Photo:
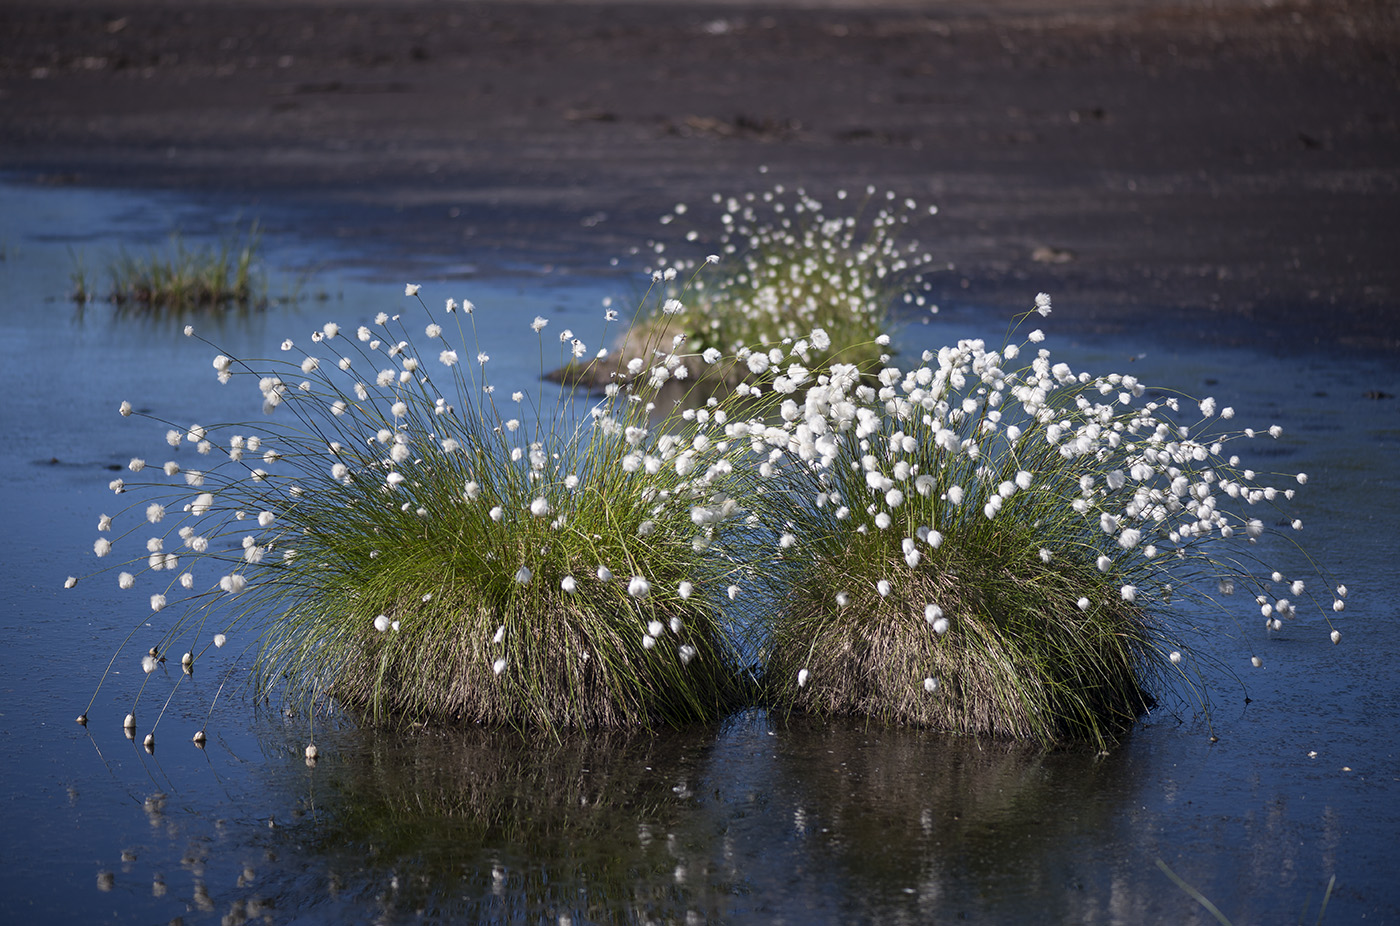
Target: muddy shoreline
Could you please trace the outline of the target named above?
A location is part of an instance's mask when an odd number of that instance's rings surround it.
[[[295,0],[274,4],[251,0],[0,0],[0,169],[13,181],[200,191],[248,206],[298,210],[306,234],[332,235],[385,258],[465,259],[482,266],[532,260],[590,269],[661,231],[655,219],[677,201],[691,203],[704,230],[708,195],[798,184],[821,195],[875,184],[941,207],[918,233],[928,250],[954,267],[933,280],[941,304],[1005,312],[1021,308],[1041,289],[1055,294],[1059,322],[1092,330],[1250,344],[1282,352],[1311,348],[1400,352],[1400,10],[1380,0],[1284,3],[1108,0],[776,6],[666,2],[536,4]]]

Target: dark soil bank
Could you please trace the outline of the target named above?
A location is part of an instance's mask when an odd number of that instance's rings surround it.
[[[0,0],[0,169],[45,182],[174,187],[230,194],[248,203],[305,205],[316,228],[407,252],[522,257],[590,265],[656,232],[655,217],[675,203],[784,183],[823,193],[873,183],[942,207],[919,236],[955,268],[933,281],[945,306],[1026,307],[1039,289],[1055,294],[1059,323],[1265,344],[1400,351],[1400,7],[1389,0],[1272,3],[1184,0],[1010,0],[804,6],[664,2],[539,4],[292,0]]]

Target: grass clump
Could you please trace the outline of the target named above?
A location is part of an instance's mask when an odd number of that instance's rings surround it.
[[[162,587],[151,599],[155,611],[184,596],[186,612],[155,647],[161,653],[183,648],[195,660],[201,639],[255,625],[256,614],[271,615],[257,631],[259,684],[302,704],[328,694],[385,724],[444,719],[546,728],[674,724],[715,719],[731,709],[740,690],[725,608],[738,567],[726,556],[725,530],[748,472],[732,465],[722,410],[692,410],[660,416],[648,397],[683,366],[674,353],[636,359],[634,380],[586,408],[562,391],[555,399],[495,394],[486,352],[459,359],[465,311],[448,301],[449,332],[422,306],[429,351],[419,354],[404,317],[383,315],[347,338],[334,323],[314,332],[307,350],[285,341],[287,359],[247,362],[220,355],[213,362],[220,380],[256,381],[271,419],[255,437],[226,428],[170,427],[168,441],[219,461],[195,472],[172,460],[162,470],[186,483],[143,509],[151,526],[146,569]],[[216,566],[218,581],[197,589],[185,558]],[[565,331],[560,350],[578,357],[586,348]],[[105,537],[95,547],[101,557],[112,549]],[[543,345],[544,318],[531,325]],[[118,495],[136,487],[115,479]]]
[[[136,255],[123,249],[108,267],[109,286],[106,298],[119,306],[153,311],[194,309],[234,305],[246,307],[263,300],[265,285],[257,271],[260,240],[258,225],[254,222],[245,234],[229,236],[215,246],[190,246],[178,235],[173,236],[167,251]],[[80,262],[76,262],[70,275],[74,301],[85,302],[95,297],[88,273]]]
[[[1233,412],[1206,398],[1195,407],[1174,397],[1153,398],[1131,375],[1092,376],[1052,361],[1038,329],[1024,343],[993,350],[977,339],[927,353],[910,370],[887,365],[869,386],[852,366],[836,366],[783,411],[784,425],[764,434],[773,486],[767,496],[782,606],[774,610],[765,645],[768,695],[781,708],[822,713],[852,713],[945,729],[1053,741],[1074,739],[1106,744],[1151,704],[1147,691],[1161,674],[1185,675],[1166,617],[1208,579],[1231,592],[1236,582],[1253,584],[1264,616],[1280,627],[1305,585],[1264,568],[1252,573],[1249,549],[1265,528],[1248,507],[1293,494],[1265,483],[1226,449],[1236,441],[1280,433],[1225,430]],[[1014,364],[1026,349],[1035,351],[1029,365]],[[1037,310],[1049,314],[1049,297],[1041,295]]]
[[[768,192],[737,197],[712,196],[712,206],[722,210],[715,254],[707,259],[719,265],[714,272],[696,278],[683,298],[667,298],[630,330],[628,340],[643,343],[681,338],[689,353],[700,357],[708,351],[728,356],[743,351],[758,358],[774,347],[806,338],[817,328],[828,334],[828,346],[805,351],[813,370],[824,370],[833,362],[852,363],[864,372],[876,369],[881,351],[875,340],[888,329],[893,306],[900,301],[928,308],[922,289],[922,276],[932,266],[932,257],[901,236],[921,214],[934,214],[936,209],[921,210],[914,201],[868,188],[860,205],[850,215],[829,215],[823,203],[800,188],[791,191],[779,186]],[[755,362],[733,368],[736,374],[751,381],[763,378],[766,365]],[[680,204],[661,221],[668,226],[684,220],[690,209]],[[693,230],[684,235],[689,243],[698,243],[701,235]],[[653,242],[652,251],[664,254],[665,244]],[[838,191],[836,201],[845,204],[849,196]]]
[[[365,451],[343,444],[336,459],[348,469],[338,484],[323,483],[305,511],[299,511],[298,557],[317,561],[316,595],[298,598],[272,629],[264,663],[268,674],[324,684],[339,697],[387,716],[588,727],[709,720],[724,713],[734,694],[733,661],[714,591],[730,567],[698,537],[691,507],[725,502],[726,479],[702,477],[719,458],[696,419],[666,422],[654,434],[646,405],[619,391],[578,428],[525,425],[491,408],[448,413],[420,386],[398,392],[392,420],[374,414],[359,427],[392,432],[387,442]],[[346,643],[328,661],[325,641]],[[397,505],[384,505],[386,486]]]

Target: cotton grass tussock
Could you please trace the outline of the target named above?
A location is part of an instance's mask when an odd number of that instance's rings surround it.
[[[769,374],[769,350],[801,342],[808,368],[821,371],[837,360],[872,370],[886,348],[877,341],[889,325],[893,307],[901,302],[925,311],[938,310],[927,303],[922,276],[933,269],[932,257],[903,236],[916,221],[938,211],[872,187],[857,197],[838,192],[833,203],[822,202],[804,190],[778,186],[768,191],[737,196],[713,195],[710,207],[720,210],[720,236],[709,244],[716,252],[703,261],[717,266],[694,277],[685,291],[667,299],[628,333],[631,340],[680,340],[695,357],[712,350],[743,361],[734,373],[752,381]],[[685,222],[690,210],[681,204],[661,219],[668,229]],[[688,259],[677,265],[686,276],[704,265]],[[704,237],[695,229],[683,235],[690,247]],[[658,282],[677,277],[676,269],[657,270]],[[668,246],[655,240],[649,248],[660,259]],[[821,344],[806,340],[818,328],[827,334]]]
[[[1273,587],[1286,578],[1260,563],[1252,551],[1265,530],[1261,510],[1292,498],[1239,465],[1235,444],[1279,433],[1227,430],[1232,410],[1155,395],[1129,375],[1090,376],[1053,361],[1038,330],[998,351],[975,339],[924,354],[918,366],[883,368],[871,387],[852,366],[835,365],[755,444],[771,465],[766,501],[771,534],[783,537],[771,552],[782,598],[763,645],[770,700],[785,709],[862,715],[950,730],[1053,741],[1080,739],[1105,745],[1153,703],[1149,693],[1167,678],[1189,682],[1170,619],[1186,600],[1196,604],[1235,584],[1256,589],[1264,616],[1295,617],[1296,607]],[[1034,312],[1048,314],[1048,296]]]
[[[260,689],[301,704],[328,695],[387,724],[443,719],[547,728],[674,724],[715,719],[732,707],[739,688],[722,599],[736,566],[726,554],[725,536],[749,476],[724,436],[725,415],[691,411],[657,418],[647,376],[586,408],[567,395],[498,404],[483,350],[476,365],[420,358],[405,320],[381,315],[351,341],[332,325],[313,333],[306,352],[289,338],[277,359],[245,362],[220,354],[212,365],[220,381],[256,384],[268,419],[251,434],[240,428],[167,427],[171,449],[198,444],[209,464],[170,483],[124,483],[120,489],[156,494],[115,517],[139,515],[158,532],[146,542],[150,557],[122,586],[156,582],[151,608],[181,612],[162,635],[161,647],[182,646],[197,667],[214,631],[253,630],[259,642],[255,668]],[[460,346],[468,337],[451,311],[445,327],[430,318],[431,357],[451,335]],[[164,578],[175,567],[202,575],[199,584]],[[95,544],[102,557],[137,531]],[[543,344],[543,318],[531,326]]]

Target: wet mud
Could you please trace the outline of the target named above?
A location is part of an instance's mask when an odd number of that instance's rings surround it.
[[[1400,350],[1400,261],[1400,9],[1382,0],[1145,3],[1122,0],[772,4],[633,2],[555,4],[218,0],[6,0],[0,4],[0,169],[25,182],[190,189],[226,195],[249,210],[296,206],[300,231],[335,237],[391,263],[408,256],[504,264],[521,261],[595,269],[661,231],[655,219],[678,201],[704,207],[710,195],[800,185],[821,195],[871,184],[941,206],[918,234],[947,269],[933,280],[939,303],[1006,314],[1044,290],[1054,293],[1061,323],[1093,331],[1255,346],[1271,350]],[[694,209],[697,229],[715,228],[715,210]]]

